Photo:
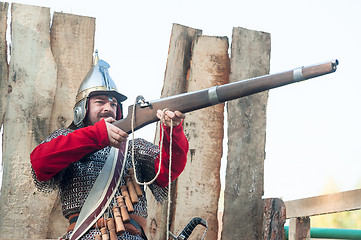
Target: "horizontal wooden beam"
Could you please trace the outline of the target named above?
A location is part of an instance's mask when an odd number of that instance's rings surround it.
[[[361,209],[361,189],[356,189],[358,190],[354,190],[325,195],[295,200],[285,202],[286,210],[286,218],[292,218],[319,215],[339,212],[355,210]]]

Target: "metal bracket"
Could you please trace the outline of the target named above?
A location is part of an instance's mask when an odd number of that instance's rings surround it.
[[[208,93],[209,101],[211,105],[215,105],[220,103],[219,99],[218,98],[217,91],[216,91],[218,86],[214,86],[214,87],[209,88]]]
[[[294,69],[293,72],[293,77],[295,82],[301,81],[305,80],[305,79],[302,72],[303,67],[299,67],[301,68]]]
[[[142,108],[149,107],[152,105],[147,101],[145,101],[144,97],[142,95],[138,95],[140,96],[137,96],[136,100],[136,104],[140,106]]]

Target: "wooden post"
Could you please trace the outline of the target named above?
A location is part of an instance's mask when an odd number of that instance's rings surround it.
[[[264,190],[263,184],[264,176],[265,143],[266,121],[266,112],[268,92],[264,92],[232,101],[227,103],[228,117],[228,156],[226,174],[225,195],[222,239],[226,240],[231,239],[253,239],[257,240],[262,239],[263,205],[262,197]],[[241,28],[233,28],[231,56],[231,69],[230,82],[264,75],[269,73],[270,63],[270,34]]]
[[[178,177],[174,226],[174,233],[178,234],[193,217],[199,217],[207,221],[209,226],[206,237],[206,239],[217,239],[218,233],[218,222],[217,218],[218,206],[218,202],[220,194],[220,164],[223,146],[222,146],[224,130],[224,104],[220,104],[211,107],[188,113],[184,122],[185,132],[190,144],[190,150],[188,154],[188,161],[184,172]],[[208,88],[217,85],[228,83],[229,79],[229,73],[228,38],[222,37],[199,36],[194,43],[187,92]],[[197,227],[192,234],[192,239],[200,239],[205,229],[202,227]]]
[[[7,104],[4,122],[3,149],[3,155],[4,171],[0,202],[0,214],[2,221],[0,221],[0,238],[44,238],[47,233],[47,227],[50,214],[57,194],[48,195],[47,198],[36,190],[32,180],[29,156],[34,146],[47,136],[49,132],[50,115],[55,92],[56,80],[56,66],[51,52],[49,31],[50,27],[50,9],[13,3],[11,9],[12,18],[11,27],[11,60],[9,68],[9,85],[12,90],[7,97]]]
[[[30,153],[53,129],[68,125],[73,117],[72,109],[74,105],[76,91],[80,83],[91,66],[92,55],[94,43],[95,19],[54,12],[51,34],[50,29],[51,16],[49,8],[39,7],[13,3],[11,10],[12,17],[11,28],[11,58],[8,82],[0,85],[0,91],[4,92],[4,87],[8,93],[6,99],[7,105],[5,110],[3,144],[3,151],[4,171],[0,202],[0,238],[30,238],[39,239],[59,237],[66,232],[67,222],[62,215],[60,203],[56,190],[50,194],[45,194],[37,191],[33,182],[29,157]],[[6,30],[6,25],[3,20],[6,15],[5,6],[0,4],[0,35]],[[6,63],[6,52],[0,51],[0,64]],[[0,37],[1,47],[5,43]],[[1,69],[1,79],[4,74]]]
[[[0,2],[0,129],[2,127],[6,106],[6,100],[8,92],[8,91],[12,90],[8,88],[8,74],[7,51],[7,46],[6,37],[7,25],[8,3],[4,2]]]
[[[53,105],[50,117],[50,132],[62,127],[68,127],[73,120],[73,109],[75,102],[75,97],[82,81],[91,67],[94,46],[95,24],[95,18],[55,12],[53,18],[50,36],[52,53],[57,67],[57,77],[56,88]],[[62,215],[60,200],[58,196],[51,213],[48,228],[48,237],[58,237],[62,235],[67,227],[68,222]]]
[[[163,88],[161,97],[166,97],[186,92],[186,85],[187,75],[190,65],[192,43],[197,35],[201,35],[202,31],[197,29],[190,28],[183,25],[173,24],[169,47],[169,51]],[[157,240],[166,238],[166,222],[167,204],[161,204],[157,202],[152,198],[148,196],[148,213],[149,215],[148,220],[147,235],[149,239]],[[159,130],[156,131],[155,143],[159,144]],[[176,188],[176,181],[172,185],[173,192],[172,196],[173,196]],[[146,195],[151,196],[150,191]],[[172,199],[173,205],[176,203]]]
[[[264,204],[263,225],[263,239],[266,240],[283,240],[285,237],[284,225],[286,220],[286,208],[284,203],[281,199],[273,198],[268,198],[270,199],[265,199],[263,200]]]
[[[292,218],[290,219],[289,228],[289,240],[309,240],[310,238],[310,219],[309,217],[305,217],[303,218],[299,217],[297,218]]]
[[[51,132],[61,127],[68,127],[73,120],[73,108],[75,104],[75,98],[80,84],[89,70],[92,64],[92,59],[94,48],[95,22],[95,18],[55,12],[53,16],[53,20],[51,30],[51,47],[54,58],[57,65],[57,84],[55,97],[51,117]],[[102,53],[100,50],[99,54],[101,58]]]

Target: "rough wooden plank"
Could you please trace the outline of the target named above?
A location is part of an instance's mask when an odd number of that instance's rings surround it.
[[[178,234],[194,216],[200,217],[207,221],[209,226],[207,233],[206,239],[217,239],[218,231],[218,222],[217,217],[219,194],[220,196],[220,162],[222,155],[222,151],[224,116],[224,103],[211,107],[188,113],[184,123],[185,131],[187,137],[189,141],[190,150],[188,154],[188,161],[185,169],[178,179],[174,227],[174,232]],[[199,36],[194,43],[192,56],[190,72],[187,90],[189,92],[207,88],[217,85],[228,83],[229,75],[228,38],[224,37]],[[202,227],[197,227],[193,233],[191,239],[200,239],[205,229]]]
[[[36,190],[32,179],[29,155],[32,150],[49,132],[49,123],[56,85],[56,66],[51,52],[49,31],[50,27],[50,9],[13,3],[11,9],[12,16],[11,29],[11,43],[12,41],[9,83],[13,91],[7,97],[8,103],[4,120],[3,147],[4,171],[0,202],[0,237],[15,238],[45,238],[47,229],[42,227],[47,225],[49,219],[42,214],[50,211],[55,198],[49,200],[49,202],[44,201],[44,195]]]
[[[161,97],[166,97],[186,92],[186,81],[187,73],[190,67],[191,51],[192,44],[195,37],[203,32],[200,30],[176,24],[173,24],[171,36],[167,63],[163,88],[161,95]],[[157,240],[166,238],[166,234],[167,204],[161,204],[157,202],[152,198],[148,196],[148,210],[149,218],[148,216],[147,234],[148,238]],[[174,194],[176,187],[176,181],[172,185],[173,192],[172,195],[172,207],[175,203]],[[159,128],[156,135],[155,143],[159,143]],[[151,196],[150,191],[146,195]]]
[[[306,217],[304,218],[292,218],[290,219],[289,228],[289,240],[309,240],[310,238],[310,218]]]
[[[92,56],[94,49],[95,18],[55,12],[53,16],[53,19],[51,31],[51,47],[57,66],[57,85],[51,121],[51,130],[69,126],[73,119],[73,109],[75,102],[75,97],[81,82],[86,75],[90,68],[92,63]]]
[[[228,116],[228,156],[226,174],[225,194],[222,239],[253,239],[258,240],[262,238],[263,205],[262,198],[264,190],[263,184],[264,176],[265,142],[266,120],[266,112],[268,92],[265,92],[232,101],[227,103]],[[269,73],[270,63],[270,34],[241,28],[233,28],[231,56],[231,69],[230,82],[241,80],[267,74]]]
[[[0,129],[2,127],[6,106],[6,100],[9,89],[8,86],[8,73],[7,52],[7,43],[6,39],[7,23],[8,6],[9,4],[5,2],[0,2]]]
[[[186,92],[186,80],[189,68],[190,68],[191,52],[192,44],[196,36],[203,34],[201,30],[188,27],[177,24],[174,24],[172,30],[166,69],[164,83],[162,91],[161,97],[166,97]]]
[[[91,67],[92,61],[92,56],[94,48],[95,18],[55,12],[53,16],[51,31],[51,48],[57,67],[57,80],[56,89],[50,123],[50,131],[63,127],[69,126],[73,119],[73,109],[75,102],[75,97],[81,82]],[[47,237],[59,237],[67,230],[68,221],[62,216],[61,205],[58,198],[54,205],[51,213],[49,213],[50,218]]]
[[[325,195],[295,200],[290,201],[286,201],[285,204],[287,211],[287,218],[303,217],[334,213],[345,211],[356,210],[361,209],[361,189],[356,189],[358,190],[354,190]]]
[[[263,200],[264,204],[263,227],[263,239],[266,240],[283,240],[285,237],[284,225],[286,221],[286,209],[284,203],[281,199],[272,198],[270,199],[265,199]]]

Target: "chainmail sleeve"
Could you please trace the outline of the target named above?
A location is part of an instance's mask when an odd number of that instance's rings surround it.
[[[138,139],[134,139],[134,152],[135,166],[136,172],[138,179],[138,181],[143,182],[148,182],[152,180],[156,176],[156,172],[154,164],[155,160],[158,156],[160,152],[159,147],[141,138],[136,138]],[[154,182],[148,186],[156,200],[159,202],[163,202],[167,199],[168,195],[168,187],[163,188],[159,186]],[[132,141],[130,141],[129,144],[127,158],[130,159],[132,158]]]
[[[59,185],[64,175],[65,170],[62,170],[51,179],[46,181],[39,181],[36,176],[34,169],[32,167],[32,175],[34,183],[37,189],[42,192],[46,193],[50,193],[55,190],[59,188]],[[74,130],[63,128],[57,130],[52,133],[42,142],[40,144],[48,142],[57,137],[62,135],[65,136],[70,133]]]

